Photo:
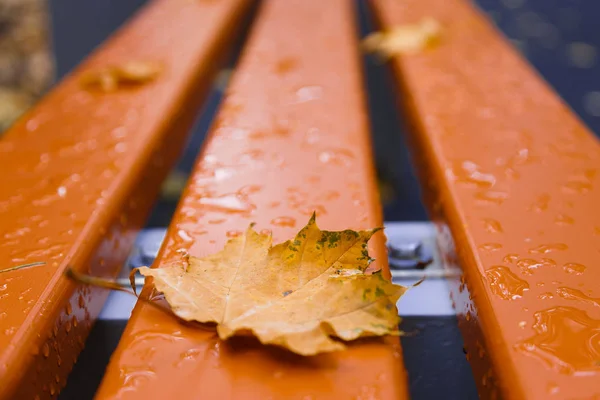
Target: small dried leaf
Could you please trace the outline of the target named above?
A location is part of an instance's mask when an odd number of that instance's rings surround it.
[[[364,273],[371,261],[367,249],[367,242],[377,230],[328,232],[318,229],[314,215],[294,239],[274,246],[270,235],[257,233],[251,226],[244,234],[229,240],[222,251],[204,258],[185,256],[182,262],[155,269],[143,267],[138,270],[142,275],[153,278],[156,289],[162,292],[176,315],[187,321],[216,322],[219,338],[226,339],[235,335],[251,333],[263,343],[281,346],[301,355],[308,355],[344,349],[343,343],[335,338],[350,341],[361,337],[399,334],[396,302],[405,291],[405,287],[392,284],[379,272],[372,274]]]
[[[431,47],[437,43],[441,34],[441,26],[435,19],[427,18],[414,25],[404,25],[395,27],[389,31],[385,32],[376,32],[367,36],[363,42],[363,49],[367,52],[376,53],[386,60],[394,56],[401,54],[405,54],[416,53]]]
[[[153,81],[159,76],[162,71],[161,65],[153,62],[133,61],[117,66],[110,66],[97,70],[89,72],[82,77],[81,82],[84,87],[89,88],[96,88],[106,92],[112,92],[122,87],[142,85]]]

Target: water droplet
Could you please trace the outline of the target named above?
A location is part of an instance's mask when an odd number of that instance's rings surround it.
[[[531,205],[530,209],[537,212],[542,212],[546,210],[548,208],[550,200],[550,195],[546,194],[541,194],[543,195],[538,196],[534,203]]]
[[[559,146],[552,144],[549,147],[550,151],[562,157],[583,160],[589,159],[589,155],[583,152],[572,149],[565,148],[563,145]]]
[[[120,388],[115,397],[118,398],[124,394],[133,390],[144,382],[156,378],[156,372],[149,366],[125,366],[121,368],[120,375],[121,380],[122,378],[122,384]]]
[[[321,135],[321,134],[318,128],[312,128],[308,129],[306,133],[304,138],[304,142],[309,145],[313,145],[319,142]]]
[[[544,292],[537,297],[540,299],[552,299],[554,297],[552,293],[550,292]]]
[[[67,192],[67,188],[64,186],[59,186],[57,190],[57,192],[58,196],[62,198],[66,197]]]
[[[587,375],[600,372],[600,343],[597,339],[600,334],[600,320],[591,319],[584,311],[570,307],[557,307],[537,312],[534,315],[535,322],[532,328],[536,331],[535,335],[517,344],[515,348],[525,354],[536,358],[542,362],[548,367],[568,375]]]
[[[336,191],[327,191],[317,197],[316,200],[319,201],[332,201],[339,198],[340,197],[340,193]],[[356,199],[355,202],[357,201]]]
[[[576,300],[591,304],[595,306],[600,307],[600,298],[593,298],[584,294],[581,290],[564,287],[560,287],[556,289],[556,293],[561,297],[568,300]]]
[[[488,189],[494,186],[496,179],[492,174],[482,172],[478,165],[470,161],[464,161],[460,163],[457,163],[451,168],[446,171],[449,178],[459,183],[470,184],[482,189]]]
[[[574,223],[574,219],[571,217],[567,215],[563,214],[558,214],[555,218],[555,223],[559,225],[571,225]]]
[[[111,131],[111,135],[115,138],[118,139],[122,139],[126,137],[127,133],[127,131],[125,127],[117,127]]]
[[[518,260],[519,256],[518,255],[513,253],[509,253],[503,258],[503,262],[508,263],[512,263]]]
[[[176,366],[180,366],[183,362],[188,361],[195,361],[203,353],[201,349],[190,349],[180,354],[180,359],[177,363]]]
[[[504,266],[495,266],[486,270],[486,276],[490,285],[490,287],[493,293],[505,300],[514,300],[523,296],[523,292],[529,290],[529,286],[528,282],[519,278],[508,268]]]
[[[479,250],[491,252],[496,251],[502,248],[502,245],[499,243],[485,243],[477,247]]]
[[[583,274],[586,268],[586,266],[582,264],[576,263],[568,263],[563,266],[564,270],[568,273],[579,275]]]
[[[220,224],[225,222],[227,220],[225,219],[215,219],[211,220],[208,220],[208,223],[211,224]]]
[[[478,354],[479,358],[483,358],[485,355],[485,350],[482,344],[478,341],[477,340],[476,345],[478,352]]]
[[[72,311],[72,307],[70,303],[71,302],[68,302],[66,308],[66,313],[67,315],[71,315]]]
[[[310,175],[306,177],[305,181],[312,184],[316,184],[320,182],[321,181],[321,177],[317,175]]]
[[[284,227],[293,227],[297,224],[295,219],[291,217],[287,217],[283,216],[284,217],[278,217],[272,220],[271,223],[272,225]]]
[[[239,236],[243,234],[244,233],[238,230],[229,230],[231,231],[227,231],[226,234],[227,237],[232,238]]]
[[[327,213],[325,207],[324,207],[320,205],[316,205],[312,206],[306,207],[300,210],[300,212],[304,215],[311,216],[314,212],[317,216],[321,216]]]
[[[226,195],[211,197],[204,197],[200,199],[200,203],[211,210],[226,213],[248,213],[254,210],[256,206],[248,202],[244,197],[237,194],[226,194]]]
[[[547,386],[547,390],[549,394],[555,394],[559,393],[559,387],[557,384],[553,383],[549,383]]]
[[[296,96],[298,104],[299,103],[307,102],[318,99],[322,97],[323,91],[322,87],[318,86],[304,86],[296,91]]]
[[[297,68],[298,64],[298,60],[290,57],[286,57],[279,60],[275,65],[275,72],[279,74],[285,74]]]
[[[587,169],[583,171],[583,177],[588,180],[593,180],[595,177],[597,173],[597,169]]]
[[[197,175],[194,179],[194,183],[197,185],[203,185],[216,182],[222,181],[228,179],[236,174],[236,170],[232,168],[226,167],[218,167],[220,168],[209,169]],[[182,186],[185,182],[181,182]]]
[[[568,249],[568,245],[561,243],[554,243],[552,244],[543,244],[530,249],[529,252],[531,254],[544,254],[557,251],[563,251]]]
[[[487,191],[483,192],[479,192],[475,194],[475,198],[479,200],[492,203],[499,204],[503,203],[508,197],[508,194],[504,192],[494,191]]]
[[[520,259],[516,264],[521,270],[522,273],[526,275],[531,275],[533,272],[533,270],[543,267],[551,267],[556,266],[556,262],[553,260],[544,258],[539,261],[532,259]]]
[[[563,189],[570,192],[574,192],[579,194],[583,194],[589,192],[592,188],[592,184],[588,182],[584,182],[572,180],[563,185]]]
[[[258,185],[248,185],[241,188],[237,191],[237,194],[245,198],[245,197],[259,192],[262,190],[262,186]]]
[[[499,221],[492,219],[484,219],[484,226],[487,232],[494,233],[502,233],[503,231],[502,225],[501,225]]]
[[[272,124],[272,132],[279,136],[288,136],[293,130],[292,120],[287,119],[279,117],[273,117]],[[253,138],[261,138],[261,136],[257,137],[253,134]]]
[[[184,230],[180,229],[177,233],[180,238],[187,242],[192,242],[193,240],[193,238]]]
[[[326,164],[331,164],[348,167],[352,165],[354,159],[354,155],[351,151],[343,149],[331,149],[320,152],[318,156],[319,161]]]
[[[261,149],[252,149],[245,152],[240,155],[237,161],[240,164],[244,165],[248,165],[257,164],[263,161],[265,157],[265,152]],[[236,171],[232,171],[231,176]],[[217,169],[214,173],[216,174]]]
[[[45,358],[48,358],[50,353],[50,349],[48,344],[46,343],[44,343],[42,347],[42,353]]]
[[[115,152],[118,153],[125,153],[127,150],[127,144],[125,143],[117,143],[114,147]]]

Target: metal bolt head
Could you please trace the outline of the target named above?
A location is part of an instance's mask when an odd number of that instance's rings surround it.
[[[396,240],[392,241],[388,244],[390,265],[392,269],[423,269],[432,262],[432,257],[431,252],[426,250],[421,241],[408,239],[406,240]]]
[[[389,252],[389,256],[395,259],[406,260],[410,260],[415,259],[420,257],[422,249],[422,243],[419,241],[412,241],[408,240],[404,241],[397,241],[392,242],[388,244]]]

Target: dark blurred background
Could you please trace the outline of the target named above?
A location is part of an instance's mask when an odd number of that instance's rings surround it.
[[[594,132],[600,132],[600,69],[598,63],[598,48],[600,44],[600,0],[480,0],[476,2],[524,55],[550,83]],[[366,82],[368,87],[370,112],[378,172],[386,221],[426,220],[427,216],[420,201],[418,185],[410,166],[409,158],[393,95],[389,89],[393,86],[386,70],[369,58],[365,60]],[[56,76],[58,80],[67,73],[139,8],[146,0],[50,0],[53,48],[56,59]],[[220,100],[220,90],[216,87],[194,130],[184,155],[165,188],[163,196],[149,222],[149,226],[166,226],[177,201],[177,193],[193,163]],[[360,13],[359,23],[362,35],[373,29],[363,0],[356,2]]]

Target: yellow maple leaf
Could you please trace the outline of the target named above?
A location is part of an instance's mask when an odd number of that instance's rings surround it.
[[[148,83],[156,79],[162,71],[161,65],[155,62],[141,61],[130,61],[121,65],[115,65],[102,68],[98,70],[94,70],[84,74],[81,80],[82,85],[88,88],[97,88],[105,92],[111,92],[116,90],[120,87],[129,86],[136,86]]]
[[[418,23],[410,25],[403,25],[397,26],[386,32],[376,32],[369,35],[364,39],[362,44],[365,51],[376,53],[386,60],[396,55],[416,53],[435,45],[439,40],[441,33],[441,25],[434,19],[430,18],[426,18]]]
[[[361,337],[399,334],[396,302],[407,288],[390,283],[380,272],[369,274],[363,273],[372,260],[368,255],[367,242],[377,230],[357,231],[347,230],[338,232],[322,231],[318,228],[314,216],[293,240],[272,246],[272,236],[258,233],[250,226],[245,233],[228,241],[223,250],[204,258],[185,256],[183,262],[154,269],[143,267],[138,270],[142,275],[153,278],[156,289],[163,293],[175,314],[185,320],[204,323],[216,322],[219,338],[224,339],[240,334],[254,334],[262,343],[281,346],[301,355],[308,355],[344,349],[344,344],[339,339],[350,341]]]

